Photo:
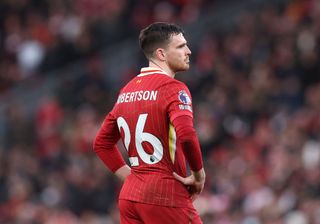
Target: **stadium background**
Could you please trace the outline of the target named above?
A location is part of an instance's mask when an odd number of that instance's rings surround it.
[[[167,21],[179,23],[185,30],[192,53],[192,69],[177,78],[187,83],[193,95],[196,128],[198,132],[204,156],[207,175],[207,182],[204,191],[195,204],[205,223],[226,224],[320,224],[320,218],[320,72],[319,44],[320,38],[320,2],[316,0],[224,0],[170,0],[166,1],[148,0],[43,0],[1,0],[0,5],[0,224],[50,224],[54,223],[113,224],[118,223],[116,199],[120,184],[106,169],[92,151],[92,140],[104,116],[111,108],[121,85],[135,75],[146,62],[138,47],[137,35],[141,28],[154,21]]]

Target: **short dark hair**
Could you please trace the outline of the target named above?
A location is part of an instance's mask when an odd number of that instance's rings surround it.
[[[184,32],[182,28],[175,24],[161,22],[157,22],[148,26],[142,30],[141,31],[139,37],[139,43],[142,50],[146,57],[149,59],[152,55],[155,50],[160,47],[164,47],[165,44],[167,44],[172,35],[176,34],[176,35],[181,33],[184,34]]]

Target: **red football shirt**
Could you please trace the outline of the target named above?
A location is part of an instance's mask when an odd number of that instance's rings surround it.
[[[128,152],[129,160],[132,169],[131,173],[125,181],[120,194],[119,198],[129,200],[145,203],[167,206],[181,207],[190,206],[191,201],[187,190],[185,186],[174,178],[172,174],[174,172],[184,176],[186,175],[186,167],[185,158],[179,142],[176,138],[175,132],[172,122],[176,117],[184,115],[193,116],[190,93],[186,85],[179,81],[170,77],[163,71],[159,69],[149,67],[142,69],[140,74],[134,78],[121,90],[116,103],[114,107],[108,116],[117,125],[121,137]]]

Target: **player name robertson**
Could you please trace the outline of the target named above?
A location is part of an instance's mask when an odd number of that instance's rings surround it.
[[[119,103],[123,103],[139,101],[143,100],[146,101],[155,101],[157,98],[158,91],[150,91],[146,90],[148,91],[142,91],[128,92],[120,94],[117,101],[117,105]]]

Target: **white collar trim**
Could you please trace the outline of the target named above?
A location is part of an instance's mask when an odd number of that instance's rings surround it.
[[[150,67],[143,67],[145,68],[141,68],[140,75],[139,73],[138,77],[146,76],[147,75],[158,74],[162,74],[170,76],[167,74],[169,73],[167,73],[161,69],[160,68]]]

